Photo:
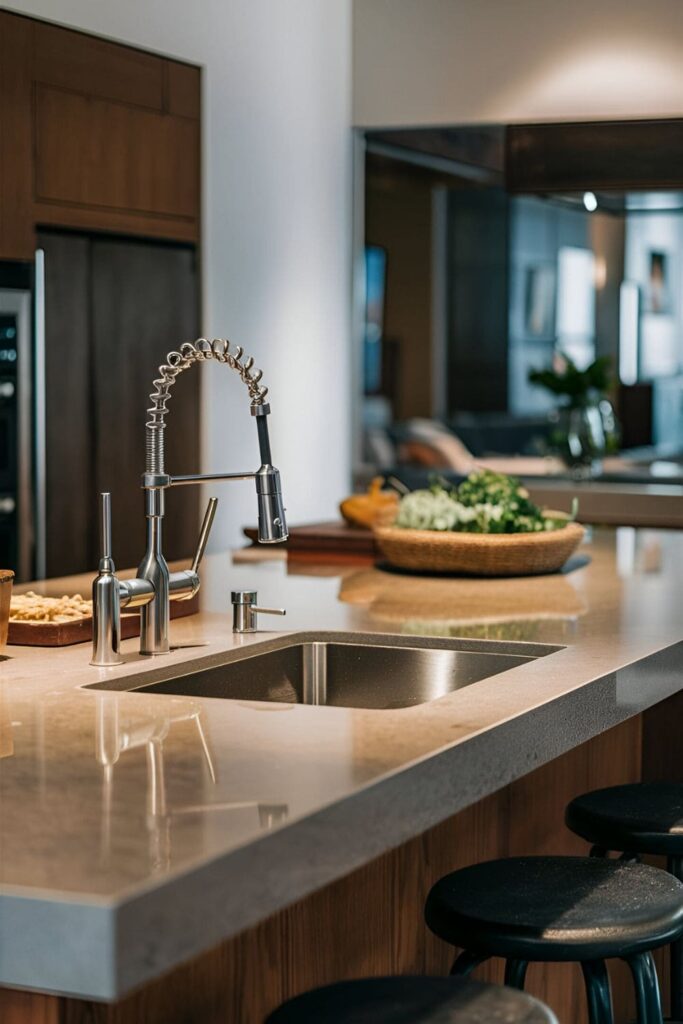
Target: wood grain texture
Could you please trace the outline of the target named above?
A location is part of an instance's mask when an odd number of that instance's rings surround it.
[[[48,528],[47,533],[48,577],[94,570],[98,557],[96,504],[98,491],[112,491],[114,554],[119,567],[137,565],[144,551],[145,531],[141,477],[144,467],[144,428],[151,384],[169,349],[196,335],[198,323],[198,284],[193,249],[158,243],[44,232],[38,237],[45,252],[46,282],[46,347]],[[175,473],[196,472],[199,465],[199,369],[184,376],[175,389],[167,441],[168,465]],[[198,530],[198,493],[196,488],[178,488],[168,499],[164,546],[168,558],[184,558],[193,552]]]
[[[506,180],[509,191],[527,193],[537,191],[621,190],[680,187],[683,168],[683,119],[625,121],[554,124],[516,125],[507,127]]]
[[[198,284],[194,250],[186,248],[148,242],[99,238],[92,241],[91,339],[93,350],[92,384],[95,419],[93,492],[112,490],[114,556],[119,567],[137,565],[145,549],[145,528],[141,475],[144,469],[145,425],[152,383],[167,353],[198,334]],[[170,403],[166,441],[166,470],[178,474],[197,472],[200,464],[199,440],[200,422],[199,398],[202,374],[227,370],[213,365],[195,367],[178,380]],[[168,560],[192,555],[198,535],[198,487],[174,488],[167,496],[163,547]]]
[[[37,200],[32,204],[33,218],[38,226],[88,231],[195,244],[199,241],[199,223],[194,219],[132,211],[83,206]]]
[[[165,61],[166,84],[165,101],[165,110],[170,114],[190,118],[199,119],[201,115],[201,72],[199,67],[175,61]]]
[[[67,622],[54,622],[10,621],[7,641],[8,645],[47,647],[61,647],[90,642],[92,638],[93,619],[90,615]],[[122,611],[121,616],[120,635],[122,640],[139,636],[141,627],[139,609]],[[175,600],[170,602],[170,616],[172,620],[195,614],[199,609],[199,597],[196,595],[188,600]]]
[[[680,739],[683,720],[683,693],[680,693],[650,708],[643,717],[643,757],[642,774],[643,780],[651,782],[666,781],[683,782],[683,744]]]
[[[5,1024],[62,1024],[62,1012],[61,1000],[51,996],[38,993],[31,993],[5,989],[0,989],[0,1020]]]
[[[200,235],[200,119],[201,111],[200,68],[0,10],[0,259],[30,259],[34,255],[36,226],[51,226],[112,232],[197,243]]]
[[[681,724],[683,720],[683,693],[680,693],[650,708],[642,717],[642,780],[650,782],[674,781],[683,783],[683,745],[681,741]],[[669,959],[667,951],[663,950],[655,954],[662,990],[665,1017],[669,1010]],[[647,858],[654,866],[665,867],[664,858]]]
[[[429,933],[423,921],[424,900],[431,885],[445,873],[475,862],[516,853],[585,853],[586,846],[564,827],[564,803],[585,789],[639,778],[641,759],[641,723],[637,717],[579,747],[281,913],[180,968],[114,1006],[58,998],[59,1024],[185,1024],[190,1020],[210,1024],[261,1024],[266,1014],[286,998],[313,987],[340,979],[389,973],[447,973],[454,951]],[[529,990],[553,1006],[562,1024],[586,1024],[583,989],[579,968],[570,965],[533,965],[529,977]],[[630,982],[619,969],[613,971],[617,1024],[625,1024],[632,1012]],[[501,981],[503,964],[492,961],[477,972],[484,979]],[[43,1024],[43,1018],[27,1015],[16,1024]]]
[[[145,107],[162,112],[164,99],[163,86],[165,60],[161,57],[90,35],[35,20],[32,24],[34,35],[36,81],[91,96],[114,100]]]
[[[36,95],[36,199],[140,212],[197,218],[199,197],[197,187],[198,143],[198,124],[194,120],[166,115],[123,104],[92,98],[39,85]]]
[[[32,66],[31,23],[26,19],[0,10],[0,259],[32,259],[35,247],[33,225],[31,215],[31,175],[32,153],[31,112],[31,76]]]
[[[290,527],[288,539],[284,546],[290,559],[310,560],[322,564],[335,564],[341,561],[353,561],[363,564],[371,563],[379,553],[372,530],[350,525],[341,520]],[[243,533],[255,545],[258,539],[258,530],[256,526],[244,528]]]
[[[45,368],[46,388],[47,576],[60,576],[93,568],[96,549],[94,470],[92,447],[91,360],[89,305],[90,275],[89,243],[87,239],[71,235],[49,235],[40,233],[37,241],[45,253],[45,299],[46,323]]]

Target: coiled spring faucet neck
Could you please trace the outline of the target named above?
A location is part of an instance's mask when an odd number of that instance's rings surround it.
[[[159,377],[153,381],[153,390],[150,395],[151,404],[147,411],[149,418],[146,423],[146,474],[165,475],[165,447],[164,443],[165,421],[172,388],[180,374],[195,364],[212,360],[225,364],[239,375],[248,390],[252,413],[257,414],[254,410],[262,410],[265,415],[269,410],[265,402],[269,389],[261,384],[262,371],[254,368],[254,361],[252,357],[243,358],[243,349],[236,345],[232,351],[228,339],[212,339],[200,338],[192,342],[183,343],[179,349],[168,354],[165,362],[159,368]]]

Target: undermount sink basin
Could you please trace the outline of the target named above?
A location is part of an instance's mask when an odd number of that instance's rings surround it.
[[[269,641],[227,654],[223,663],[206,668],[192,666],[160,681],[156,671],[153,682],[147,682],[148,675],[91,685],[88,689],[111,689],[184,696],[370,709],[399,709],[430,702],[469,685],[562,649],[553,645],[341,633],[303,633]]]

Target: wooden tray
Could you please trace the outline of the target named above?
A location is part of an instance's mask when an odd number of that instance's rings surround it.
[[[92,641],[92,616],[63,623],[36,623],[21,621],[9,621],[8,645],[48,647],[59,647]],[[121,612],[121,631],[122,639],[138,636],[140,632],[140,620],[139,609],[129,612]],[[185,617],[196,613],[199,608],[199,596],[195,595],[191,600],[171,602],[171,619]]]
[[[302,561],[314,561],[320,563],[337,563],[341,562],[366,563],[377,558],[378,550],[372,530],[351,526],[342,520],[336,521],[314,523],[290,528],[288,540],[284,546],[290,559]],[[249,527],[244,529],[244,535],[256,545],[259,533],[256,528]]]

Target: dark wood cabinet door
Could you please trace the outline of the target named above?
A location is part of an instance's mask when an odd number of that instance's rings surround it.
[[[32,259],[35,246],[34,226],[32,220],[32,172],[33,150],[31,92],[32,59],[31,24],[28,19],[0,10],[0,259]]]
[[[196,337],[198,314],[196,256],[191,249],[146,242],[100,239],[92,243],[92,332],[95,441],[95,482],[97,491],[112,491],[114,555],[118,567],[136,566],[144,553],[145,531],[141,477],[144,470],[145,425],[152,383],[168,353]],[[166,445],[166,469],[177,474],[200,471],[199,377],[201,368],[193,368],[178,379],[170,401]],[[198,532],[198,489],[190,487],[175,489],[167,494],[163,544],[168,560],[191,555]]]
[[[448,412],[506,411],[508,406],[508,266],[509,198],[501,188],[450,189],[448,196],[448,259],[446,268],[448,296],[447,322],[448,340]]]
[[[90,261],[88,238],[73,235],[39,234],[38,245],[45,250],[45,306],[46,328],[45,346],[46,502],[46,570],[49,577],[59,576],[92,568],[95,539],[92,495],[94,490],[92,453],[93,449],[93,429],[91,404],[91,361],[89,313]]]
[[[96,570],[99,553],[97,502],[99,491],[112,491],[114,556],[118,569],[137,566],[145,549],[145,525],[141,479],[144,468],[144,428],[153,378],[168,352],[197,336],[198,290],[195,252],[191,248],[123,239],[45,232],[38,239],[45,252],[46,288],[47,576]],[[167,467],[175,473],[199,471],[199,369],[183,374],[174,389],[167,433]],[[198,490],[191,487],[174,490],[168,496],[163,549],[170,560],[191,555],[198,531]]]

